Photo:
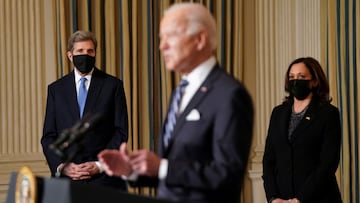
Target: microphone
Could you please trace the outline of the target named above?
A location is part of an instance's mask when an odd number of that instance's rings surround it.
[[[49,146],[50,149],[55,150],[57,148],[64,142],[69,138],[70,134],[70,129],[64,129],[61,133],[57,140],[51,144]]]
[[[55,153],[61,157],[65,156],[64,155],[64,150],[71,146],[74,143],[76,143],[80,141],[84,134],[88,132],[96,126],[102,118],[102,114],[97,113],[99,114],[88,114],[82,119],[75,123],[73,127],[66,129],[63,130],[57,140],[48,147],[55,152]]]
[[[74,131],[79,128],[83,125],[83,120],[78,120],[73,127],[69,128],[63,130],[57,140],[51,144],[49,146],[50,149],[55,151],[59,156],[62,156],[60,151],[60,155],[58,150],[57,150],[62,144],[68,140],[73,131]]]
[[[70,131],[71,132],[69,138],[59,147],[62,149],[64,149],[77,142],[80,141],[84,134],[88,132],[94,128],[100,121],[103,115],[99,114],[87,115],[87,116],[83,118],[80,126]]]
[[[57,140],[53,143],[49,145],[49,148],[57,154],[58,156],[63,157],[63,153],[60,149],[59,151],[59,146],[63,144],[68,138],[69,140],[70,133],[70,129],[64,129],[61,133]]]

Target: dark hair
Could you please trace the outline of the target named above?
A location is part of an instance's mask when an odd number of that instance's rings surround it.
[[[333,100],[332,99],[329,95],[329,84],[324,72],[319,62],[315,59],[311,57],[303,57],[301,58],[295,59],[288,67],[285,77],[285,90],[288,94],[289,93],[289,89],[288,85],[289,79],[289,73],[291,68],[294,64],[303,63],[304,63],[310,72],[313,81],[314,81],[316,85],[313,89],[313,98],[314,98],[318,99],[320,103],[329,103]],[[293,97],[294,96],[290,95],[285,97],[285,102],[293,102]]]
[[[83,31],[79,30],[72,34],[68,41],[67,50],[72,52],[74,47],[74,43],[77,42],[85,41],[90,40],[93,42],[95,49],[96,52],[97,45],[97,41],[95,35],[91,32],[87,31]]]

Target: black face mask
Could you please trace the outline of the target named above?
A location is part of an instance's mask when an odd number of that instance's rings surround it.
[[[75,66],[81,73],[86,74],[90,72],[94,66],[95,62],[95,57],[85,54],[83,55],[73,55],[73,62]]]
[[[310,84],[310,80],[289,80],[288,85],[289,90],[290,94],[294,96],[295,98],[299,100],[303,100],[309,95],[311,91]]]

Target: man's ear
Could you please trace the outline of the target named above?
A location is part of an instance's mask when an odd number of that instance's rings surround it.
[[[197,49],[200,50],[204,49],[208,42],[207,43],[208,39],[208,34],[205,30],[201,30],[198,35],[196,39],[197,39],[198,43],[197,45]]]
[[[67,55],[68,59],[72,62],[73,61],[72,57],[73,57],[72,53],[69,51],[68,50]]]

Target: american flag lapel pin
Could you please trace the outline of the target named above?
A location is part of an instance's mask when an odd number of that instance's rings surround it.
[[[200,89],[202,93],[203,91],[203,93],[207,92],[208,88],[206,86],[202,86]]]

